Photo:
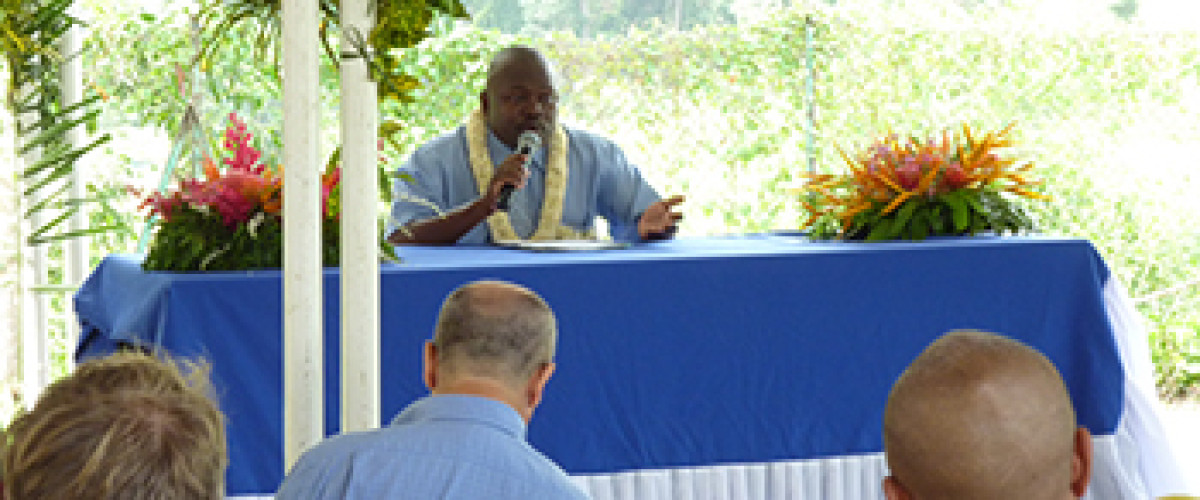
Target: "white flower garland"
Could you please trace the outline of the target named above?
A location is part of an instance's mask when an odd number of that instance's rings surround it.
[[[589,236],[561,224],[561,219],[568,172],[567,158],[568,140],[566,133],[561,126],[555,126],[549,145],[549,157],[545,182],[545,194],[537,228],[530,237],[530,241],[572,239],[593,239]],[[468,118],[466,129],[470,163],[480,193],[485,193],[489,186],[495,168],[491,161],[487,145],[488,130],[482,112],[476,109]],[[507,212],[497,211],[487,219],[493,242],[520,240],[512,225]]]

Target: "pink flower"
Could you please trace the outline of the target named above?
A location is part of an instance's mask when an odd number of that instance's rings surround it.
[[[897,179],[903,189],[908,190],[915,189],[919,183],[921,175],[921,166],[916,159],[910,157],[904,159],[904,163],[900,167],[896,169]]]
[[[150,207],[150,215],[153,216],[157,215],[168,221],[178,208],[182,206],[183,200],[178,192],[165,196],[164,194],[155,192],[143,200],[139,208]]]
[[[946,186],[953,190],[959,189],[963,187],[967,184],[967,176],[960,163],[956,161],[946,167],[943,172],[943,180]]]
[[[231,125],[226,129],[224,147],[233,154],[233,158],[224,158],[223,163],[233,170],[241,170],[258,174],[262,173],[264,166],[256,164],[261,157],[261,152],[250,145],[253,134],[246,132],[246,124],[234,113],[230,113],[229,118]]]
[[[263,197],[263,193],[272,188],[273,184],[268,180],[251,172],[230,169],[225,175],[209,184],[209,188],[214,193],[209,203],[222,217],[224,223],[231,227],[249,220],[254,210]]]
[[[330,197],[340,184],[341,171],[341,167],[338,167],[323,176],[321,189],[322,195],[322,205],[323,213],[327,216],[336,214],[332,213],[329,204]],[[334,212],[337,209],[335,200]]]
[[[179,194],[181,201],[193,206],[208,206],[212,204],[216,197],[217,193],[212,183],[204,183],[194,179],[185,179],[180,182]]]
[[[255,200],[252,200],[232,189],[224,189],[216,197],[212,205],[222,217],[222,220],[227,227],[234,227],[247,221],[255,207]]]
[[[262,153],[249,144],[253,134],[246,132],[246,125],[232,112],[229,116],[230,124],[225,132],[224,145],[231,155],[222,161],[227,167],[223,173],[210,164],[206,165],[204,179],[186,179],[181,181],[177,190],[168,197],[157,193],[143,200],[142,207],[150,207],[152,215],[170,216],[181,207],[185,206],[208,213],[219,215],[226,226],[233,228],[248,221],[258,209],[269,210],[273,208],[278,211],[278,199],[279,181],[264,165],[258,164]],[[340,178],[340,172],[334,172],[330,186],[335,185]]]

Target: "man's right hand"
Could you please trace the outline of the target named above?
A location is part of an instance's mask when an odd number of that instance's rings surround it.
[[[529,175],[529,171],[524,165],[526,159],[526,155],[518,154],[514,154],[506,158],[496,170],[489,186],[487,197],[493,210],[495,210],[499,195],[505,185],[510,185],[517,189],[523,188]]]
[[[523,188],[529,175],[528,169],[524,167],[525,155],[515,154],[508,157],[496,170],[486,193],[469,204],[444,215],[411,223],[398,229],[388,236],[388,243],[396,244],[452,245],[464,235],[482,222],[497,210],[496,205],[502,188],[506,185],[511,185],[518,189]]]

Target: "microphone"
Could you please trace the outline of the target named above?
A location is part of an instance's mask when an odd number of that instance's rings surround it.
[[[517,152],[526,156],[523,167],[527,168],[531,161],[533,152],[541,147],[541,138],[535,131],[527,130],[518,137]],[[514,185],[504,185],[497,200],[497,210],[506,211],[509,209],[510,199],[515,189]]]

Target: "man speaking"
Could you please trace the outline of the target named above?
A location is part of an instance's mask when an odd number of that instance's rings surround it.
[[[675,207],[684,200],[682,195],[663,200],[613,142],[593,134],[561,126],[557,121],[558,95],[547,60],[533,48],[515,45],[501,50],[490,63],[485,90],[479,94],[480,108],[469,116],[466,124],[419,147],[399,170],[412,178],[397,180],[388,242],[395,244],[482,244],[514,240],[594,239],[594,223],[596,216],[607,218],[613,239],[628,242],[669,238],[674,234],[681,215]],[[541,141],[519,141],[526,132],[533,132]]]

